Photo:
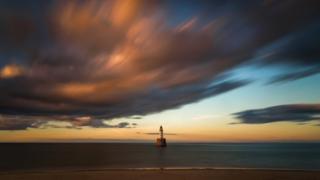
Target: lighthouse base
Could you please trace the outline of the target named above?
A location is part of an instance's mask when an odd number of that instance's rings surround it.
[[[161,147],[166,147],[167,146],[166,139],[164,138],[157,138],[156,142],[156,146]]]

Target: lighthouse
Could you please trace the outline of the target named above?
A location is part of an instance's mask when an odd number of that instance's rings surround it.
[[[166,141],[165,137],[164,139],[163,131],[163,127],[161,125],[160,127],[160,131],[159,129],[160,133],[160,138],[157,138],[156,143],[157,146],[160,147],[166,147],[167,146]]]

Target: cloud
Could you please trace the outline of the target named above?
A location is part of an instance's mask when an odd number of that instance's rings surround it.
[[[84,126],[88,126],[94,128],[130,128],[135,125],[130,126],[130,123],[126,122],[121,122],[117,124],[113,124],[115,125],[105,123],[104,120],[95,119],[91,121],[87,124],[82,125]]]
[[[47,117],[40,117],[38,116],[34,117],[30,116],[10,115],[0,115],[0,130],[26,130],[29,128],[36,128],[43,129],[49,127],[54,127],[58,128],[59,127],[57,126],[62,127],[57,124],[47,123],[49,122],[49,118]],[[70,124],[64,124],[63,127],[68,128],[69,128]]]
[[[261,49],[263,55],[262,62],[265,65],[273,66],[275,65],[286,66],[287,72],[286,71],[270,80],[270,83],[281,83],[288,82],[315,75],[320,73],[320,55],[319,51],[320,43],[320,39],[317,35],[320,31],[320,25],[317,23],[311,23],[311,25],[308,25],[304,28],[299,29],[288,34],[284,36],[270,45],[265,47]]]
[[[1,118],[0,123],[0,130],[26,130],[28,128],[34,127],[34,121],[32,120],[33,121],[19,120],[18,121],[12,120],[2,120]]]
[[[250,81],[229,77],[228,73],[239,66],[249,62],[254,57],[265,57],[260,59],[264,65],[286,64],[286,66],[299,65],[294,70],[290,70],[286,76],[274,81],[293,80],[318,73],[319,60],[319,40],[318,36],[319,26],[312,24],[317,24],[320,14],[318,1],[285,1],[268,3],[264,1],[223,2],[196,2],[199,6],[199,10],[186,15],[180,8],[191,8],[189,3],[179,2],[179,8],[173,2],[161,1],[139,1],[125,0],[121,1],[61,1],[52,3],[32,1],[24,2],[0,2],[0,114],[33,118],[29,124],[41,117],[51,117],[47,121],[62,121],[81,126],[85,124],[92,127],[129,127],[125,123],[114,125],[105,124],[105,120],[124,117],[137,117],[178,107],[237,89],[250,83]],[[21,129],[28,125],[21,123]],[[90,117],[89,121],[82,117]]]
[[[106,123],[106,121],[102,119],[94,119],[90,117],[77,117],[73,118],[67,117],[53,117],[43,116],[44,117],[34,116],[36,117],[29,116],[4,115],[0,115],[0,130],[8,130],[12,131],[32,129],[39,129],[56,128],[77,129],[81,129],[85,127],[94,128],[134,128],[139,124],[135,123],[122,122],[116,123]]]
[[[130,119],[142,119],[144,117],[138,116],[131,116],[126,118]]]
[[[0,70],[0,79],[11,78],[16,77],[22,75],[23,71],[23,70],[20,66],[13,64],[9,64],[5,66],[1,69]]]
[[[133,128],[137,126],[139,124],[135,123],[123,122],[115,123],[117,124],[112,123],[111,124],[112,120],[109,120],[109,123],[105,122],[108,120],[104,119],[98,119],[93,117],[85,116],[83,117],[75,117],[75,118],[71,120],[69,119],[60,119],[60,121],[63,121],[70,122],[73,128],[74,127],[80,128],[82,127],[101,128]]]
[[[260,124],[276,122],[284,122],[282,121],[289,122],[304,123],[316,120],[320,120],[320,104],[290,104],[286,105],[282,105],[269,107],[261,109],[255,109],[234,113],[233,115],[241,121],[238,123],[234,123],[232,124],[237,124],[241,123],[246,124]]]
[[[280,83],[287,82],[291,81],[296,80],[307,77],[314,75],[318,73],[320,73],[320,66],[318,67],[309,69],[302,71],[297,71],[292,73],[280,75],[272,79],[271,79],[269,83]]]

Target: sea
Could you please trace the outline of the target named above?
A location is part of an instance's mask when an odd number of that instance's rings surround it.
[[[158,169],[201,168],[205,169],[210,168],[234,168],[275,169],[314,170],[320,170],[320,143],[169,143],[166,148],[161,148],[157,147],[152,143],[0,143],[0,171],[32,170],[52,170],[75,169],[85,170],[106,169],[150,169],[154,168]]]

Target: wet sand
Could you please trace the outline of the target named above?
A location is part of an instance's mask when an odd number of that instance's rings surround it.
[[[176,180],[252,180],[301,180],[320,180],[320,171],[311,171],[289,170],[270,170],[226,169],[172,169],[160,170],[153,169],[151,170],[80,170],[56,171],[22,172],[0,172],[0,179],[3,180],[66,180],[114,180]]]

